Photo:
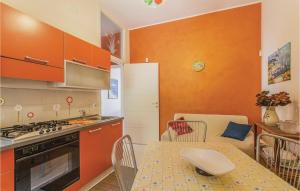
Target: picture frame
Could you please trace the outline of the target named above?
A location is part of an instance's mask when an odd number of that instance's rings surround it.
[[[118,85],[119,87],[118,82],[118,80],[116,79],[111,79],[110,82],[110,90],[108,90],[108,99],[118,99],[118,92],[119,94],[118,89]]]
[[[289,42],[270,55],[268,58],[268,83],[269,85],[286,81],[291,80],[291,42]]]

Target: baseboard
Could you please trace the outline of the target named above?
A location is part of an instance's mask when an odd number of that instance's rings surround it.
[[[84,186],[79,190],[82,191],[87,191],[89,190],[100,182],[112,173],[114,172],[114,171],[113,167],[110,167],[110,168],[106,170],[98,176]]]

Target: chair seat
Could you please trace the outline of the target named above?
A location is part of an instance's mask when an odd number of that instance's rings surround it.
[[[130,190],[132,186],[134,181],[134,177],[136,176],[136,172],[134,168],[129,167],[125,166],[120,166],[120,172],[123,179],[124,185],[125,183],[126,190]]]
[[[131,139],[129,135],[124,135],[123,137],[117,140],[114,144],[112,154],[112,162],[118,181],[120,188],[121,191],[130,191],[134,181],[137,172],[137,168],[136,161],[133,148]]]

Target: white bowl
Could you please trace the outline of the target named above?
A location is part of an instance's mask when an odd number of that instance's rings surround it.
[[[223,175],[230,172],[235,169],[235,164],[234,164],[225,156],[221,153],[214,150],[207,149],[187,148],[188,149],[183,149],[180,154],[182,158],[189,162],[196,167],[205,172],[211,175],[218,176]]]

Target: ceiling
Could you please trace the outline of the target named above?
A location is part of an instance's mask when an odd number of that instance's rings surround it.
[[[128,29],[138,28],[141,27],[169,21],[192,16],[203,14],[220,10],[245,5],[257,2],[260,0],[164,0],[163,4],[156,8],[153,8],[146,5],[143,0],[100,0],[102,9],[108,15]]]
[[[101,36],[113,33],[113,34],[121,31],[122,29],[109,18],[104,14],[101,14]]]

